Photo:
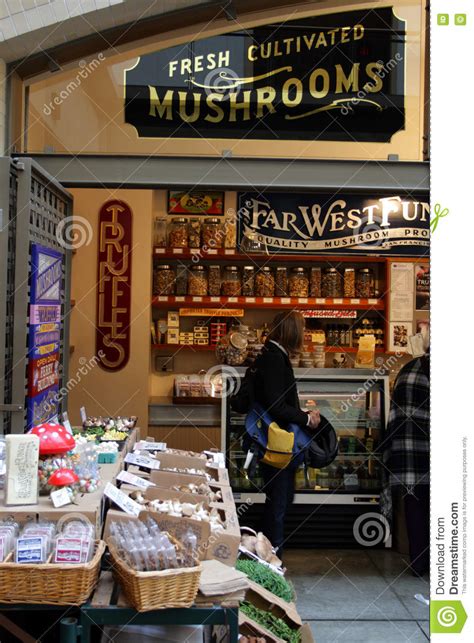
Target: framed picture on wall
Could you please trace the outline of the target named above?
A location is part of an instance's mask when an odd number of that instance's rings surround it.
[[[426,263],[421,263],[415,265],[415,278],[416,300],[416,311],[429,310],[430,304],[430,266]]]
[[[413,323],[410,321],[403,321],[401,322],[398,321],[389,323],[389,352],[408,352],[409,344],[408,340],[413,332]]]
[[[195,190],[189,191],[176,191],[170,190],[168,193],[168,214],[177,215],[207,215],[218,216],[223,215],[224,209],[224,192],[212,191],[199,191]]]

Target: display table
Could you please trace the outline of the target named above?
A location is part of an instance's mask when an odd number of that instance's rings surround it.
[[[144,612],[138,612],[130,606],[120,589],[114,582],[111,572],[103,572],[96,589],[90,600],[80,608],[79,622],[73,618],[66,618],[61,621],[61,643],[72,643],[79,640],[83,643],[89,643],[92,626],[113,625],[223,625],[229,628],[229,643],[238,643],[238,604],[217,605],[201,607],[163,609]]]

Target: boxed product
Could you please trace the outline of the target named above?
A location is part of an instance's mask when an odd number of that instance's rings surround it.
[[[168,329],[179,329],[179,313],[176,311],[168,311],[167,316],[167,323]]]
[[[179,344],[179,329],[168,329],[167,334],[167,343],[170,344]]]
[[[227,469],[216,466],[212,463],[204,464],[202,458],[182,456],[172,454],[160,453],[156,456],[160,463],[160,470],[164,472],[172,472],[192,475],[205,476],[208,482],[230,485],[230,483]],[[156,482],[152,476],[151,481]],[[159,473],[158,470],[153,473]]]

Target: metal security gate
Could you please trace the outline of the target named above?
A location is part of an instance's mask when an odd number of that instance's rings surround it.
[[[0,159],[0,433],[24,433],[26,426],[26,416],[29,356],[28,352],[29,310],[32,265],[31,261],[32,243],[60,252],[62,273],[60,289],[61,319],[59,353],[59,390],[67,383],[69,348],[70,282],[71,248],[66,240],[64,220],[72,216],[72,197],[57,181],[30,158],[13,159],[5,157]],[[67,400],[65,396],[61,401],[60,410],[65,410]]]

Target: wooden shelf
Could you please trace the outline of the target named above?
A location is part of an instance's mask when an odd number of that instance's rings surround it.
[[[339,310],[343,309],[362,310],[385,310],[385,304],[383,299],[339,298],[335,299],[323,298],[309,298],[271,297],[267,298],[259,297],[215,297],[205,296],[201,297],[168,295],[170,296],[156,296],[152,298],[152,306],[156,308],[182,307],[193,308],[209,307],[214,308],[222,307],[256,309],[330,309]]]
[[[203,351],[214,352],[217,346],[213,345],[203,345],[169,344],[152,344],[151,347],[154,350],[171,351],[180,349],[184,349],[192,351]],[[325,346],[325,353],[355,353],[359,350],[357,348],[349,347]],[[385,349],[381,348],[375,350],[376,353],[385,353]]]
[[[151,346],[153,350],[159,350],[170,351],[174,350],[183,349],[195,351],[215,351],[216,347],[215,345],[200,345],[178,344],[152,344]]]
[[[200,260],[208,261],[225,260],[252,262],[263,262],[266,264],[273,261],[278,262],[297,262],[301,264],[318,262],[319,263],[385,263],[388,259],[385,257],[349,256],[325,255],[316,256],[312,255],[305,256],[301,254],[268,253],[241,253],[236,250],[226,249],[210,249],[206,251],[199,249],[192,249],[184,248],[182,249],[153,247],[153,256],[155,259],[174,260],[191,260],[198,255]]]

